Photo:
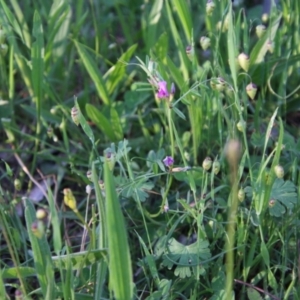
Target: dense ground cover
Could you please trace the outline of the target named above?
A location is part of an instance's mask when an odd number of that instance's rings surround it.
[[[0,156],[1,160],[0,195],[0,299],[251,299],[300,299],[300,260],[299,139],[300,5],[297,1],[283,0],[265,13],[261,4],[241,1],[184,1],[180,0],[126,1],[32,1],[0,0]]]

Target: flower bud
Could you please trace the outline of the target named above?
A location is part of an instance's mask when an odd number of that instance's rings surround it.
[[[217,90],[221,92],[222,91],[225,89],[226,84],[225,80],[221,77],[218,77],[216,83],[215,87],[216,89]]]
[[[239,201],[242,202],[244,201],[245,197],[245,192],[243,188],[240,188],[238,192],[238,195],[237,196]]]
[[[90,170],[88,170],[86,174],[87,178],[91,181],[92,181],[92,171]]]
[[[32,233],[38,238],[40,239],[43,235],[44,233],[39,223],[41,222],[36,221],[32,223],[31,228]]]
[[[212,161],[210,157],[206,157],[203,162],[202,165],[203,169],[207,171],[212,167]]]
[[[267,47],[268,51],[272,54],[274,53],[274,42],[271,40],[270,39],[267,43]]]
[[[213,164],[213,171],[216,176],[219,172],[220,170],[220,168],[221,166],[219,161],[214,161]]]
[[[260,38],[265,34],[266,30],[266,26],[261,24],[262,25],[257,25],[256,28],[256,34],[258,38]]]
[[[22,291],[18,289],[17,289],[14,294],[15,296],[15,300],[23,300],[24,299],[23,296]]]
[[[78,109],[76,109],[78,108],[74,106],[71,111],[71,116],[74,123],[78,126],[79,124],[79,115],[80,113]]]
[[[14,186],[16,190],[16,191],[20,191],[21,189],[21,185],[22,187],[21,182],[17,177],[14,181]]]
[[[47,129],[47,136],[50,138],[52,138],[54,134],[53,131],[53,129],[50,125]]]
[[[188,57],[191,61],[193,61],[194,55],[195,54],[194,47],[193,45],[190,45],[186,47],[186,53]]]
[[[272,199],[269,201],[269,206],[270,208],[274,206],[276,202],[276,200]]]
[[[38,220],[42,220],[46,218],[47,214],[47,212],[43,209],[38,209],[36,212],[36,217]]]
[[[238,59],[239,64],[242,69],[247,72],[249,68],[250,63],[249,58],[250,57],[246,54],[244,53],[240,53],[242,54],[239,54]]]
[[[0,44],[4,44],[4,43],[6,39],[6,35],[3,29],[1,27],[0,29]]]
[[[6,44],[1,44],[0,47],[0,52],[2,56],[5,56],[7,53],[8,49],[8,45]]]
[[[215,8],[215,3],[211,0],[207,0],[206,7],[206,12],[208,16],[211,16]]]
[[[163,208],[164,213],[167,213],[169,211],[169,207],[166,203]]]
[[[266,13],[265,12],[262,16],[262,21],[263,23],[267,23],[269,19],[269,15]]]
[[[99,180],[98,183],[101,190],[104,190],[105,188],[104,181],[103,180]]]
[[[92,190],[92,189],[91,185],[86,185],[86,194],[90,195],[90,194]]]
[[[210,46],[211,45],[211,41],[210,38],[206,37],[207,36],[202,36],[200,39],[200,44],[203,50],[207,50]]]
[[[76,200],[73,194],[71,189],[67,188],[66,187],[63,191],[64,197],[64,201],[65,205],[69,207],[72,210],[76,212],[77,212],[76,201]]]
[[[251,83],[247,85],[246,88],[247,95],[253,100],[254,99],[257,92],[257,86],[253,83]]]
[[[223,32],[227,31],[229,27],[229,14],[227,14],[224,20],[223,27]]]
[[[280,165],[276,165],[274,169],[275,175],[276,173],[277,178],[283,178],[284,176],[284,170],[282,166]]]
[[[241,120],[237,123],[236,127],[237,125],[237,129],[241,132],[244,132],[246,124],[247,123],[243,120]]]

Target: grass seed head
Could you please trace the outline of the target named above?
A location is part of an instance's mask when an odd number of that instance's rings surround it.
[[[71,116],[74,123],[78,126],[79,124],[79,115],[80,113],[78,109],[76,109],[78,108],[74,106],[71,111]]]
[[[216,176],[219,172],[221,167],[221,166],[219,161],[214,161],[213,164],[213,171]]]
[[[200,39],[200,44],[203,50],[207,50],[210,46],[211,45],[211,41],[210,38],[206,37],[207,36],[202,36]]]
[[[211,16],[215,8],[215,4],[212,0],[208,0],[206,4],[206,12],[208,16]]]
[[[256,28],[256,34],[259,39],[265,34],[266,30],[266,26],[261,24],[259,25],[257,25]]]
[[[249,97],[253,100],[255,97],[257,92],[257,88],[256,84],[252,83],[251,83],[247,85],[246,88],[246,92]]]
[[[238,62],[240,66],[244,71],[248,72],[250,64],[249,56],[248,55],[244,53],[240,53],[238,57]]]
[[[20,191],[22,186],[21,182],[17,177],[14,181],[14,186],[16,190],[16,191]]]
[[[212,159],[210,157],[206,157],[203,162],[202,165],[203,169],[207,171],[209,171],[212,166]]]
[[[278,178],[283,178],[284,176],[284,170],[282,166],[280,165],[276,165],[274,169],[275,174],[277,177]]]
[[[245,192],[243,188],[240,188],[238,192],[238,200],[241,202],[243,202],[245,198]]]

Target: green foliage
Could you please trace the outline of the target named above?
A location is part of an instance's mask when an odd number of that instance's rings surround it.
[[[299,222],[299,101],[300,33],[299,1],[273,1],[268,15],[262,15],[263,7],[250,1],[186,1],[174,0],[136,1],[32,1],[0,0],[0,195],[1,261],[0,299],[15,299],[20,292],[23,299],[207,299],[298,299]],[[73,210],[64,204],[64,190],[73,194]],[[219,166],[217,171],[202,164],[207,160]],[[256,25],[267,27],[258,38]],[[163,159],[171,156],[175,162],[168,164]],[[240,197],[239,191],[245,191],[245,197]],[[205,47],[199,42],[205,38]]]

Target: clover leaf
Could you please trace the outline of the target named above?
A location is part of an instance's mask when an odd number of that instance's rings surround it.
[[[270,215],[277,217],[279,217],[285,213],[287,209],[292,209],[297,202],[297,198],[296,187],[293,182],[289,181],[285,181],[282,179],[276,179],[272,187],[270,199],[269,204],[269,209]]]
[[[176,267],[174,273],[177,276],[181,278],[190,277],[192,274],[192,270],[195,274],[198,270],[198,274],[204,274],[205,270],[201,264],[201,262],[210,258],[211,256],[210,251],[208,248],[208,242],[201,240],[197,241],[193,244],[187,245],[182,244],[172,237],[168,242],[168,245],[163,256],[163,265],[167,266],[170,270],[175,264]]]

